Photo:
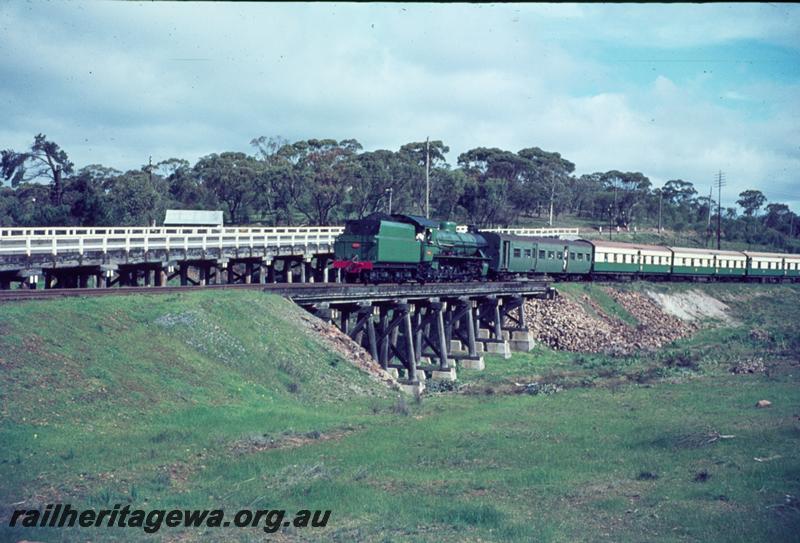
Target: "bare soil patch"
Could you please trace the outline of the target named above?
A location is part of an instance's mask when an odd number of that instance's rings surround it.
[[[721,301],[699,290],[690,290],[683,292],[665,293],[647,292],[648,296],[657,303],[663,312],[676,317],[684,321],[700,321],[710,319],[719,321],[725,324],[736,324],[735,320],[729,315],[729,307]]]

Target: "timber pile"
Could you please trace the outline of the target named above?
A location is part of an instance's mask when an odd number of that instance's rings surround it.
[[[590,297],[584,294],[577,300],[559,295],[553,300],[528,300],[525,309],[529,327],[537,340],[556,350],[626,355],[641,350],[653,350],[691,333],[696,327],[663,312],[657,303],[644,294],[620,291],[607,287],[606,292],[621,306],[638,321],[639,325],[631,325],[614,316],[607,313]]]

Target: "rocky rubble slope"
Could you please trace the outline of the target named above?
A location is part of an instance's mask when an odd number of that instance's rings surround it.
[[[318,337],[331,349],[351,363],[376,379],[393,388],[396,386],[396,380],[388,373],[358,344],[332,324],[327,323],[306,313],[300,315],[301,324],[310,330],[312,334]]]
[[[611,287],[603,287],[604,291],[637,321],[639,325],[632,325],[605,311],[587,294],[581,294],[575,299],[561,294],[553,300],[528,300],[525,309],[529,326],[537,340],[555,349],[578,352],[601,352],[613,354],[628,354],[636,351],[656,349],[677,339],[688,336],[699,326],[695,323],[683,321],[665,312],[655,300],[646,294],[618,290]]]

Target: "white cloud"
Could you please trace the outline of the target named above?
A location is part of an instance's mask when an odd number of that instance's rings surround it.
[[[772,81],[731,85],[714,95],[715,78],[706,73],[681,83],[654,72],[649,82],[619,81],[618,70],[574,52],[598,42],[687,47],[744,38],[797,47],[798,8],[720,5],[646,6],[628,5],[485,5],[303,4],[299,5],[207,4],[48,4],[0,4],[0,78],[5,82],[0,92],[0,147],[23,148],[40,131],[61,144],[79,166],[97,161],[122,169],[175,156],[193,160],[204,154],[232,149],[247,150],[251,137],[279,135],[292,139],[316,137],[357,138],[367,149],[390,148],[427,137],[444,140],[451,148],[450,161],[472,146],[496,146],[516,151],[534,145],[559,152],[576,163],[579,173],[612,169],[644,171],[655,183],[682,177],[704,187],[719,168],[727,171],[731,192],[757,186],[789,193],[798,170],[798,85]]]

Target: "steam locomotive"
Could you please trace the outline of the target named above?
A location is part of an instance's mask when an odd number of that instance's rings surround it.
[[[706,249],[670,247],[596,240],[566,240],[485,232],[470,228],[465,232],[458,232],[454,221],[437,222],[420,216],[376,213],[363,219],[347,221],[344,232],[335,240],[333,268],[342,270],[347,281],[376,283],[493,280],[515,279],[548,275],[556,279],[588,279],[600,277],[658,279],[800,281],[800,255],[774,253],[725,251]]]

